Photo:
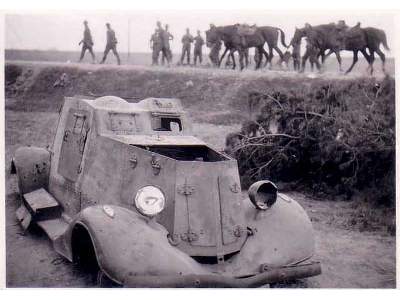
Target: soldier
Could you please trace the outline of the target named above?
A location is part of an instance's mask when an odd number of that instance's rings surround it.
[[[218,41],[212,44],[210,48],[211,48],[210,51],[209,56],[210,60],[214,66],[218,66],[219,62],[219,54],[222,44],[222,43],[219,39]]]
[[[164,54],[164,51],[162,54],[162,65],[166,64],[165,63],[165,59],[166,59],[170,61],[172,60],[172,53],[170,47],[170,41],[174,40],[173,39],[173,35],[169,32],[169,27],[167,23],[165,26],[165,30],[162,38],[162,42],[165,47],[166,51],[168,55],[168,59],[167,58]]]
[[[187,56],[187,64],[190,64],[190,57],[191,47],[191,43],[193,43],[193,36],[190,34],[189,29],[188,27],[186,30],[186,34],[182,37],[182,41],[181,39],[183,45],[182,47],[181,64],[183,64],[183,61],[186,54]]]
[[[168,42],[166,45],[165,42],[167,38],[167,34],[162,26],[160,21],[157,21],[157,28],[160,38],[161,41],[160,50],[161,51],[163,56],[167,59],[168,65],[170,62],[169,49],[166,47],[169,47],[169,39],[168,37]]]
[[[219,64],[219,54],[222,44],[221,40],[219,40],[211,44],[210,42],[208,46],[210,47],[210,51],[209,56],[210,60],[214,66],[218,66]],[[210,30],[212,30],[216,28],[216,26],[212,23],[210,23],[209,28],[210,26]]]
[[[197,30],[197,35],[194,39],[194,65],[198,64],[197,63],[197,58],[199,58],[200,65],[202,62],[202,48],[204,44],[204,41],[200,34],[200,30]]]
[[[99,63],[103,64],[105,61],[110,50],[112,50],[112,51],[116,57],[119,65],[121,64],[120,62],[120,58],[116,48],[117,42],[117,41],[114,30],[112,29],[110,24],[108,23],[106,23],[107,31],[107,42],[102,61]]]
[[[338,35],[337,36],[337,40],[340,45],[340,48],[343,49],[344,49],[346,45],[345,44],[345,36],[346,32],[349,28],[345,22],[344,20],[339,20],[336,25]]]
[[[150,47],[152,50],[152,65],[158,65],[158,59],[160,50],[161,52],[162,42],[158,29],[155,29],[155,31],[151,37],[150,42]]]
[[[83,22],[85,30],[84,31],[83,38],[79,43],[80,46],[82,43],[82,48],[79,62],[81,62],[84,57],[86,50],[89,50],[90,54],[91,54],[93,63],[95,62],[95,55],[93,51],[93,46],[94,44],[92,39],[91,32],[88,26],[88,22],[86,20]]]

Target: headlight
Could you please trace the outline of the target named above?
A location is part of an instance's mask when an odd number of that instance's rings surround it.
[[[165,197],[163,193],[159,188],[152,186],[145,186],[138,191],[135,198],[135,205],[139,212],[145,215],[150,216],[154,216],[161,212],[164,208],[165,204]]]
[[[251,201],[255,206],[256,208],[261,210],[265,210],[272,206],[276,202],[277,196],[277,188],[275,184],[266,180],[261,181],[257,181],[251,185],[248,191],[249,197]]]

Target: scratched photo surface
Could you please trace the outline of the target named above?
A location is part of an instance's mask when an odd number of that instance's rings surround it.
[[[209,10],[149,11],[85,12],[43,14],[15,13],[5,15],[5,39],[6,281],[7,287],[131,287],[350,288],[396,288],[395,155],[395,63],[396,15],[391,13],[341,12],[292,12],[257,10]]]

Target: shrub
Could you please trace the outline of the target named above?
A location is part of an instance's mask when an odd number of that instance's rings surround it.
[[[246,187],[254,181],[268,178],[275,181],[292,182],[294,187],[299,186],[308,188],[317,194],[345,195],[349,199],[355,189],[373,188],[375,192],[374,201],[389,206],[394,205],[395,181],[395,96],[394,79],[387,77],[380,81],[376,81],[372,78],[337,81],[330,83],[319,81],[306,88],[293,87],[289,89],[272,90],[267,93],[249,92],[248,102],[250,111],[256,108],[258,112],[252,120],[243,123],[241,132],[229,135],[227,139],[227,152],[237,158],[242,179],[242,184]]]

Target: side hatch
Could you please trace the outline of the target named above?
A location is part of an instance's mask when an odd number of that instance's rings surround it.
[[[71,108],[68,113],[67,120],[63,135],[60,157],[58,168],[58,173],[71,181],[75,182],[82,170],[81,162],[90,127],[89,126],[89,113],[83,110],[79,110]]]

